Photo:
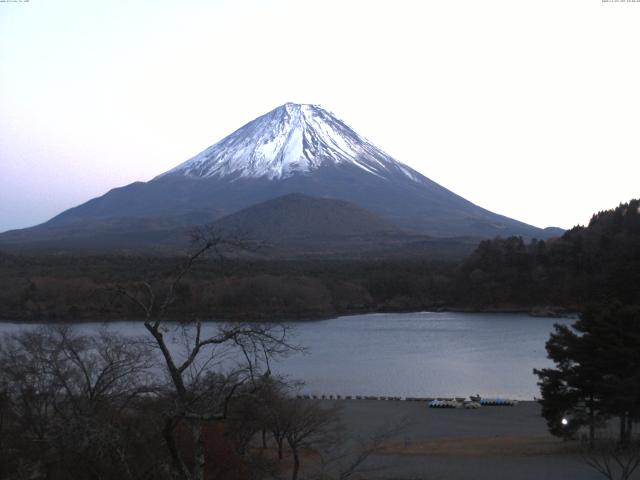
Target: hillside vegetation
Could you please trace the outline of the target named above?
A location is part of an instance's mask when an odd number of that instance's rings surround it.
[[[637,304],[640,300],[640,200],[633,200],[612,210],[603,211],[593,215],[587,227],[578,226],[566,232],[561,238],[545,241],[534,241],[526,244],[518,237],[483,241],[472,255],[461,265],[453,283],[453,298],[467,305],[480,307],[490,305],[516,305],[520,306],[553,305],[579,309],[587,303],[601,303],[615,300],[628,304]]]
[[[580,310],[589,302],[618,300],[627,304],[640,304],[640,201],[634,200],[615,209],[595,214],[587,227],[575,227],[560,238],[526,243],[519,236],[483,241],[472,255],[461,261],[439,261],[432,258],[399,258],[344,260],[335,259],[263,260],[232,259],[222,262],[212,259],[196,264],[179,288],[178,300],[166,314],[172,318],[241,319],[263,320],[316,318],[343,314],[379,311],[410,311],[448,308],[470,310],[518,310],[545,313],[567,310]],[[0,254],[0,318],[5,320],[38,321],[131,319],[139,315],[135,307],[112,291],[118,286],[139,286],[144,281],[163,289],[184,260],[180,258],[128,256],[32,256]]]

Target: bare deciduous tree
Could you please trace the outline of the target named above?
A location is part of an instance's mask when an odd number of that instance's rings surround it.
[[[161,292],[150,282],[145,281],[133,289],[118,285],[112,290],[136,303],[144,315],[144,326],[153,339],[154,346],[160,351],[169,379],[171,406],[166,412],[163,432],[174,466],[180,477],[186,480],[200,480],[204,479],[205,461],[204,427],[209,423],[223,420],[227,417],[229,403],[241,387],[248,384],[255,385],[257,377],[270,375],[270,359],[297,349],[288,342],[288,329],[285,325],[271,324],[263,325],[248,323],[218,323],[212,332],[204,333],[202,321],[198,320],[181,324],[179,336],[183,339],[182,347],[179,352],[172,349],[165,335],[168,331],[164,317],[167,310],[176,300],[176,291],[197,260],[209,253],[213,252],[218,260],[222,260],[224,249],[245,248],[244,242],[228,239],[210,230],[194,232],[194,251],[187,258],[184,264],[172,276]],[[194,443],[193,468],[189,467],[187,460],[176,442],[176,428],[180,425],[188,425],[192,433]],[[208,366],[218,363],[221,348],[235,352],[235,367],[223,377],[210,375]]]
[[[365,465],[366,461],[383,447],[385,443],[401,434],[407,427],[407,420],[403,418],[397,421],[381,426],[370,436],[363,438],[348,438],[340,437],[334,444],[329,444],[327,448],[320,451],[321,457],[318,472],[310,477],[315,480],[349,480],[357,478],[365,478],[374,471],[380,470],[380,468],[370,468]]]
[[[627,444],[622,444],[612,436],[606,436],[597,440],[593,444],[584,445],[582,451],[582,457],[585,463],[599,473],[608,480],[629,480],[640,465],[640,439],[631,439]]]
[[[0,347],[0,381],[4,386],[6,399],[11,418],[6,428],[14,434],[10,444],[19,461],[21,470],[30,478],[41,476],[50,477],[53,471],[63,470],[68,477],[75,477],[74,472],[109,471],[112,475],[131,479],[146,478],[137,467],[145,464],[138,451],[130,451],[134,443],[124,432],[134,402],[142,395],[153,391],[149,369],[152,360],[148,349],[132,340],[104,331],[95,336],[81,336],[68,327],[39,329],[4,338]]]
[[[297,480],[300,467],[300,450],[306,446],[320,448],[323,444],[335,442],[335,436],[338,425],[338,409],[323,407],[317,402],[292,398],[287,400],[285,406],[288,419],[285,436],[292,453],[293,459],[292,480]]]

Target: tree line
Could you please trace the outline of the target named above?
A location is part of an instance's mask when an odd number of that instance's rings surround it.
[[[589,303],[610,301],[616,299],[625,304],[637,304],[640,299],[638,288],[640,282],[640,200],[633,200],[614,209],[595,214],[586,227],[578,226],[568,231],[560,238],[543,241],[524,242],[521,238],[515,237],[483,241],[469,258],[463,262],[453,283],[454,297],[460,299],[466,294],[468,305],[549,305],[581,310]]]
[[[557,239],[524,241],[521,237],[499,238],[482,241],[470,256],[460,261],[415,257],[347,260],[310,258],[297,260],[228,258],[220,265],[220,259],[207,259],[195,265],[176,291],[176,300],[166,312],[172,318],[185,319],[190,315],[206,318],[241,320],[265,320],[308,319],[355,313],[451,309],[555,312],[583,310],[590,302],[604,302],[616,299],[625,304],[638,304],[640,295],[637,287],[640,283],[640,229],[639,200],[633,200],[614,209],[595,214],[587,227],[575,227]],[[144,283],[159,286],[166,283],[181,264],[182,258],[127,256],[25,256],[0,253],[0,319],[26,321],[61,321],[131,319],[141,318],[141,311],[125,299],[112,295],[114,284],[144,289]]]

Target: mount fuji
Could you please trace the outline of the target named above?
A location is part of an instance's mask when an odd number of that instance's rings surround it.
[[[560,229],[541,229],[486,210],[439,185],[408,166],[394,159],[361,136],[340,119],[317,105],[287,103],[253,120],[192,158],[147,182],[138,182],[112,190],[102,196],[65,211],[40,226],[0,234],[0,244],[73,245],[113,239],[119,247],[142,247],[161,238],[177,238],[175,233],[196,225],[208,223],[256,204],[293,193],[324,199],[340,200],[375,215],[383,222],[411,235],[427,235],[431,237],[465,237],[484,238],[498,236],[519,235],[530,238],[547,238],[562,233]],[[287,211],[280,213],[286,219]]]

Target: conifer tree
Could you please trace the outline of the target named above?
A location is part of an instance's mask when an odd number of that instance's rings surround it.
[[[551,433],[561,436],[571,435],[586,425],[589,429],[590,445],[594,442],[595,430],[599,423],[611,417],[618,417],[620,421],[620,444],[626,444],[631,440],[633,423],[640,419],[640,312],[638,308],[624,307],[618,304],[611,306],[593,306],[587,309],[572,327],[557,325],[546,345],[549,358],[554,361],[556,367],[533,371],[540,379],[542,412]],[[562,421],[563,417],[568,420],[565,425]]]

